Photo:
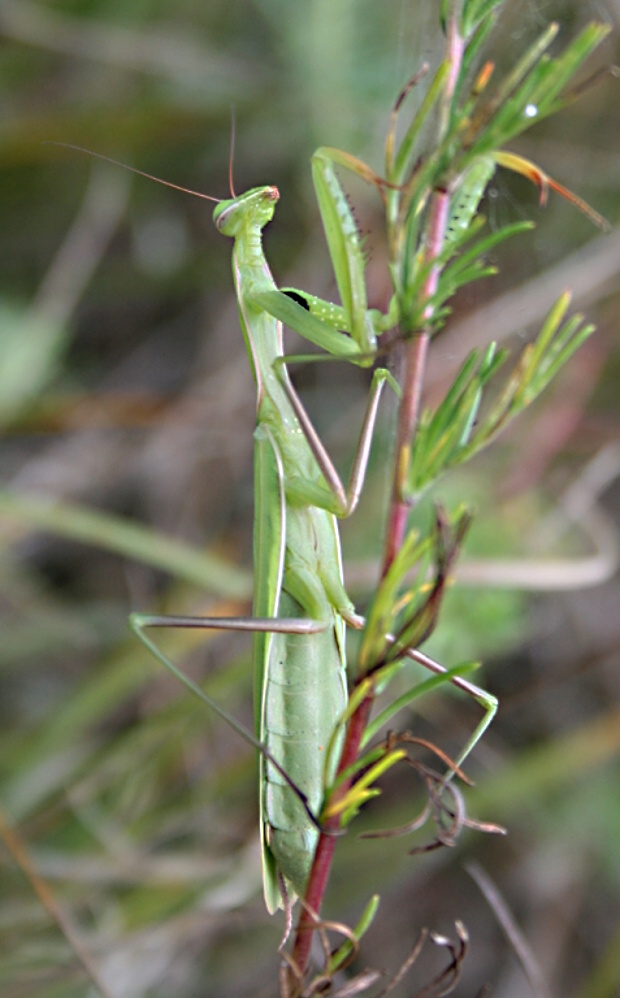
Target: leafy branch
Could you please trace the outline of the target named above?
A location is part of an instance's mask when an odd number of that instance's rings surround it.
[[[382,576],[369,608],[344,725],[346,729],[336,779],[326,792],[320,835],[291,958],[298,986],[303,980],[337,838],[366,801],[377,794],[376,779],[407,755],[399,744],[365,748],[380,726],[415,698],[448,681],[474,696],[486,712],[457,763],[449,761],[445,785],[491,721],[498,702],[464,677],[476,666],[469,662],[449,670],[426,659],[437,675],[393,700],[376,720],[369,719],[376,693],[386,688],[407,657],[435,628],[447,579],[471,519],[465,509],[449,514],[438,508],[431,533],[423,537],[408,525],[411,509],[440,476],[472,457],[491,442],[542,391],[594,329],[579,315],[567,316],[571,295],[566,291],[552,307],[536,340],[525,348],[494,402],[488,401],[489,389],[508,356],[493,343],[468,355],[442,401],[433,409],[422,409],[421,399],[429,342],[448,320],[450,299],[460,287],[496,272],[485,258],[490,250],[531,227],[531,223],[510,224],[491,234],[482,234],[484,220],[478,212],[487,186],[498,165],[523,173],[538,186],[542,203],[551,188],[564,196],[603,228],[607,223],[588,205],[527,160],[503,148],[505,144],[569,103],[579,91],[565,88],[610,28],[592,22],[554,59],[547,54],[559,28],[551,23],[491,92],[494,63],[479,63],[481,49],[495,22],[502,0],[443,0],[441,14],[447,49],[401,139],[397,140],[397,125],[408,96],[429,74],[426,66],[405,85],[395,104],[386,141],[384,178],[375,177],[365,164],[357,164],[356,171],[376,184],[383,200],[393,295],[381,329],[395,321],[397,330],[387,335],[401,349],[402,389]],[[338,158],[345,166],[351,158],[343,152]]]

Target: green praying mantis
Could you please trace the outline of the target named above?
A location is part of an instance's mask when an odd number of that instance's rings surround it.
[[[130,621],[134,632],[158,660],[259,750],[261,843],[265,900],[270,913],[304,891],[319,831],[321,806],[334,776],[347,701],[346,627],[361,629],[364,625],[344,587],[337,519],[348,516],[355,510],[363,487],[381,394],[386,382],[399,389],[385,368],[375,370],[348,486],[343,483],[290,380],[286,364],[293,359],[284,355],[283,323],[333,358],[369,367],[377,356],[377,339],[398,321],[394,300],[385,314],[367,307],[365,261],[357,226],[335,172],[336,164],[376,183],[383,183],[360,161],[336,149],[320,148],[312,158],[313,181],[340,299],[339,306],[293,288],[277,288],[262,249],[262,231],[272,218],[280,195],[274,186],[259,187],[222,201],[194,191],[188,192],[217,203],[213,220],[219,232],[233,239],[233,275],[242,329],[257,391],[254,461],[255,503],[254,526],[254,596],[252,617],[218,618],[132,614]],[[164,627],[235,630],[254,633],[255,737],[186,677],[146,634],[147,629]],[[475,213],[499,158],[483,157],[465,173],[447,225],[446,240],[464,232]],[[485,713],[457,760],[462,763],[490,723],[497,709],[497,698],[412,647],[402,652],[474,698]],[[136,170],[132,171],[177,189],[176,185]]]
[[[319,149],[312,160],[314,182],[342,306],[337,306],[293,289],[277,289],[262,250],[262,230],[272,218],[279,195],[275,186],[259,187],[217,205],[213,219],[219,231],[234,239],[233,273],[242,329],[257,390],[257,424],[255,434],[254,600],[252,617],[232,619],[131,615],[132,628],[160,661],[178,675],[178,670],[145,634],[146,628],[176,626],[254,631],[255,730],[260,752],[260,815],[265,899],[270,912],[282,904],[282,876],[290,896],[303,893],[318,834],[317,820],[326,787],[333,778],[337,752],[326,752],[347,705],[345,627],[361,628],[365,622],[356,612],[343,584],[341,552],[336,519],[352,514],[362,491],[381,392],[390,376],[383,368],[375,371],[348,487],[344,486],[289,379],[283,347],[282,322],[334,357],[366,366],[375,354],[377,337],[393,320],[367,308],[363,254],[356,226],[334,171],[332,151]],[[485,706],[484,728],[498,707],[494,697],[458,676],[451,679]],[[412,648],[408,655],[442,675],[442,666]]]
[[[321,148],[312,157],[313,180],[341,303],[340,307],[296,289],[277,288],[262,249],[262,230],[272,218],[280,194],[274,186],[259,187],[217,203],[213,219],[218,230],[234,240],[233,271],[240,321],[257,390],[257,407],[254,456],[254,615],[245,619],[131,614],[130,626],[154,656],[259,750],[262,859],[265,900],[270,913],[303,891],[318,836],[320,808],[337,763],[337,732],[347,706],[346,627],[362,628],[364,623],[345,590],[337,519],[352,514],[362,491],[381,394],[386,382],[399,390],[388,372],[380,367],[374,374],[349,482],[346,489],[290,380],[283,347],[283,323],[334,358],[369,367],[376,357],[378,336],[395,324],[393,307],[384,314],[368,308],[365,281],[365,259],[357,227],[335,172],[336,163],[374,180],[366,165],[337,150]],[[254,633],[255,738],[183,673],[145,633],[148,628],[175,627],[245,631]],[[463,760],[497,711],[497,699],[460,676],[450,675],[448,680],[475,698],[484,707],[484,717],[460,756]],[[445,668],[414,648],[404,654],[443,677]],[[173,188],[177,186],[138,170],[132,171]],[[192,190],[188,192],[209,200],[219,200]]]

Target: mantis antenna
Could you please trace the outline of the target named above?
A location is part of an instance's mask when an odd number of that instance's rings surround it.
[[[222,199],[211,196],[204,193],[195,191],[162,179],[103,154],[73,144],[56,141],[48,141],[43,144],[48,144],[73,150],[110,163],[160,184],[191,195],[217,203],[221,203]]]
[[[229,181],[229,187],[231,198],[236,198],[236,194],[234,189],[233,176],[233,168],[235,145],[236,125],[234,105],[231,105],[231,132],[229,156],[229,173],[228,177]]]

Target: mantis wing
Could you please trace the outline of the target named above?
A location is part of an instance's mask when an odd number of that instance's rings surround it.
[[[254,475],[254,616],[278,617],[284,563],[286,512],[284,494],[282,460],[271,433],[263,424],[258,426],[255,432]],[[261,848],[265,902],[271,914],[282,904],[275,859],[267,842],[267,820],[265,812],[266,761],[264,755],[259,755],[259,777]],[[267,668],[271,644],[274,639],[273,633],[256,633],[254,639],[254,706],[256,735],[262,743],[265,739],[265,719]]]

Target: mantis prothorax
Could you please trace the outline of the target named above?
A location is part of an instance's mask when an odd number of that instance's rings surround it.
[[[346,489],[290,381],[283,351],[282,322],[332,356],[366,366],[372,362],[378,335],[392,324],[392,317],[367,308],[363,253],[355,222],[335,174],[332,150],[318,150],[312,158],[313,178],[342,306],[337,306],[293,289],[281,290],[274,283],[262,249],[262,230],[272,218],[280,194],[275,186],[260,187],[218,203],[213,215],[217,230],[234,239],[233,274],[242,328],[257,390],[257,423],[255,432],[254,597],[252,618],[225,619],[131,614],[131,626],[152,654],[260,750],[260,813],[265,899],[270,912],[282,904],[280,876],[292,895],[303,893],[318,834],[317,822],[327,785],[333,780],[337,751],[326,752],[347,705],[345,626],[364,626],[344,588],[337,517],[347,517],[355,508],[362,490],[381,391],[390,374],[381,368],[375,371],[349,483]],[[144,633],[146,628],[169,626],[250,631],[254,633],[255,738],[193,684]],[[494,715],[498,703],[492,696],[457,675],[448,680],[472,696],[484,707],[485,714],[460,759],[469,752]],[[442,676],[447,670],[413,648],[405,654]],[[342,153],[341,165],[355,169],[356,161]]]

